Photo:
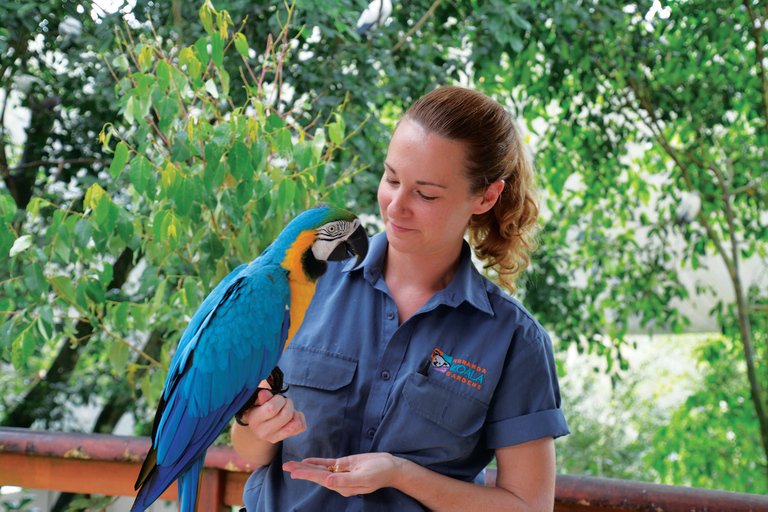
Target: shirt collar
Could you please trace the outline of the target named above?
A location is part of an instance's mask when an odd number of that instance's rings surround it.
[[[440,304],[445,304],[454,308],[466,301],[479,310],[493,316],[493,312],[488,295],[487,282],[474,265],[471,256],[471,249],[465,240],[462,247],[460,265],[452,280],[446,288],[433,296],[425,306],[435,307]],[[370,239],[367,255],[360,266],[356,269],[354,260],[349,261],[343,268],[344,272],[362,272],[364,278],[373,286],[382,275],[384,259],[388,245],[386,232],[380,232]]]

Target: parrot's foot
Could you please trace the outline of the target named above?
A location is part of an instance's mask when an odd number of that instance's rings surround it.
[[[258,399],[258,393],[262,390],[267,389],[274,394],[283,394],[288,390],[288,386],[283,387],[284,385],[284,375],[282,371],[279,367],[275,366],[266,380],[270,388],[257,388],[251,397],[235,415],[235,419],[238,424],[242,426],[246,426],[249,425],[242,420],[244,414],[255,404]]]
[[[284,385],[284,375],[281,369],[277,366],[275,366],[266,380],[270,387],[270,391],[274,394],[283,394],[288,391],[288,386],[283,387]]]

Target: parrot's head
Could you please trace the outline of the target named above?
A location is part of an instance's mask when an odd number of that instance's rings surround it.
[[[364,260],[368,247],[368,237],[358,218],[348,211],[328,206],[321,203],[297,216],[286,226],[276,241],[280,246],[283,238],[290,244],[283,266],[291,271],[300,265],[302,273],[310,281],[316,281],[326,270],[328,261],[339,261],[355,257],[358,265]]]

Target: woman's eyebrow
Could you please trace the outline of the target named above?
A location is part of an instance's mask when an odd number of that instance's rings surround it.
[[[447,186],[442,184],[426,181],[421,180],[417,180],[416,183],[423,186],[433,186],[445,189],[449,188]],[[389,163],[385,161],[384,165],[392,174],[397,175],[396,171]]]

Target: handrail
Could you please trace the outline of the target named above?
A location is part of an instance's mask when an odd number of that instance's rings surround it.
[[[121,496],[135,496],[133,486],[141,464],[150,446],[150,438],[31,430],[0,426],[0,485],[15,485],[27,488]],[[610,512],[643,511],[686,512],[695,511],[768,512],[768,496],[574,475],[558,474],[556,485],[555,512]],[[215,446],[208,450],[201,481],[199,510],[222,512],[242,503],[242,490],[249,473],[255,468],[229,447]],[[161,498],[169,500],[177,500],[175,483]],[[490,467],[485,479],[489,485],[495,484],[495,473]]]

